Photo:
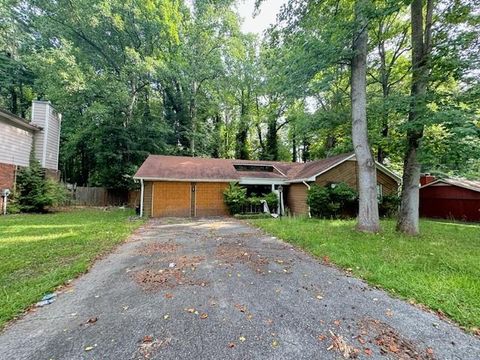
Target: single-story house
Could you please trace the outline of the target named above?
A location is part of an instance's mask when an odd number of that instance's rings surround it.
[[[429,175],[423,175],[421,179],[419,206],[420,217],[456,219],[467,221],[480,221],[480,181],[475,181],[463,179],[438,179]]]
[[[187,217],[192,216],[205,216],[228,215],[228,210],[224,204],[223,193],[230,182],[237,182],[245,187],[266,193],[281,187],[285,206],[295,215],[304,215],[309,213],[306,201],[308,188],[315,183],[323,186],[343,182],[357,189],[358,176],[355,155],[348,153],[305,163],[219,159],[150,155],[140,167],[134,177],[141,182],[140,214],[152,217],[173,216]],[[397,193],[401,178],[381,164],[377,163],[377,176],[379,195]]]

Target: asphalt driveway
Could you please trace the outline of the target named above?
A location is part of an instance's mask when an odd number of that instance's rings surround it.
[[[167,219],[162,221],[152,220],[113,253],[95,264],[91,271],[64,289],[53,304],[37,309],[8,327],[0,336],[0,359],[278,359],[339,359],[343,358],[388,359],[480,359],[480,341],[434,315],[390,296],[332,267],[323,265],[317,260],[302,252],[243,223],[230,219],[179,220]]]

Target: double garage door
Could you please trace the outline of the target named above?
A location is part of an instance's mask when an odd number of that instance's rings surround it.
[[[154,182],[152,185],[152,217],[164,217],[168,216],[185,217],[220,216],[228,214],[228,210],[224,204],[223,193],[229,183],[201,182],[194,183],[192,182]]]

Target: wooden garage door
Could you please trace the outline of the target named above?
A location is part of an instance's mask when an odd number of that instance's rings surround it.
[[[195,183],[195,216],[199,217],[206,216],[219,216],[228,215],[228,210],[224,203],[223,192],[227,187],[229,183],[217,183],[210,182],[206,183]]]
[[[187,182],[153,182],[152,196],[153,200],[152,205],[152,216],[155,217],[174,216],[185,217],[191,216],[191,183]]]

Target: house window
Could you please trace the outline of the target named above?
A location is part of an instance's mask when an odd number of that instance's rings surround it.
[[[377,194],[378,200],[381,200],[383,196],[383,185],[381,184],[377,184]]]

